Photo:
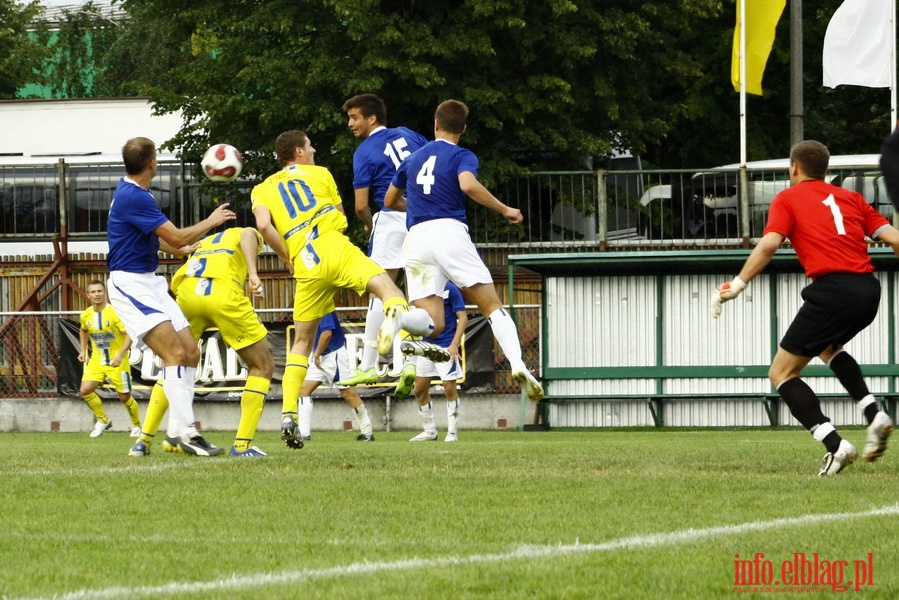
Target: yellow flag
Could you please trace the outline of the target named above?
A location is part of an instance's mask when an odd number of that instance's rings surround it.
[[[735,90],[740,92],[740,11],[742,2],[746,1],[745,33],[746,37],[746,75],[745,90],[747,94],[762,95],[761,82],[766,63],[774,41],[776,26],[785,6],[786,0],[737,0],[737,22],[733,39],[732,68],[731,78]]]

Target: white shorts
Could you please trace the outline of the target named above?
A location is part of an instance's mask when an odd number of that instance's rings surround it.
[[[373,225],[369,243],[369,255],[372,260],[384,269],[400,269],[404,267],[404,261],[402,251],[403,244],[407,234],[405,212],[387,211],[376,212],[373,218]]]
[[[168,284],[166,279],[153,273],[133,273],[113,270],[110,274],[107,287],[109,300],[117,312],[137,349],[142,350],[148,348],[142,339],[148,332],[161,323],[170,321],[176,332],[190,326],[178,304],[168,293]]]
[[[342,390],[348,387],[335,384],[345,377],[349,376],[351,372],[349,361],[349,354],[344,346],[337,350],[331,353],[325,354],[320,357],[321,368],[317,367],[312,360],[310,360],[305,380],[319,382],[327,386],[332,386]]]
[[[462,370],[461,359],[457,358],[453,360],[442,362],[434,362],[429,359],[419,355],[416,359],[416,376],[421,377],[438,378],[442,381],[456,381],[462,378],[464,374]]]
[[[469,235],[467,225],[455,219],[437,219],[414,225],[407,235],[403,248],[406,265],[406,283],[409,302],[435,295],[442,295],[448,280],[461,288],[470,287],[477,284],[493,283],[492,277],[480,256]]]

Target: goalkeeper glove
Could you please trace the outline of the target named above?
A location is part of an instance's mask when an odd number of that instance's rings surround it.
[[[712,295],[710,307],[712,317],[716,319],[720,316],[723,303],[735,298],[746,289],[747,283],[743,282],[739,277],[735,277],[731,282],[722,284],[717,287]]]

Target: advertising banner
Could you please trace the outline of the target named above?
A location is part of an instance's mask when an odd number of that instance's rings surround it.
[[[239,401],[247,374],[247,369],[236,352],[225,344],[217,329],[206,330],[198,343],[201,353],[195,388],[195,400]],[[492,393],[494,389],[495,361],[492,330],[486,320],[480,315],[469,318],[462,344],[461,358],[465,375],[459,382],[459,388],[467,393]],[[61,318],[61,338],[58,377],[58,392],[64,396],[78,396],[84,366],[76,359],[80,350],[79,323]],[[294,327],[292,323],[265,323],[268,333],[268,340],[276,366],[268,400],[282,400],[281,380],[287,355],[293,343]],[[132,348],[130,361],[134,398],[141,400],[148,400],[152,387],[161,376],[161,362],[150,349],[142,352]],[[385,396],[393,392],[403,361],[398,341],[390,357],[381,357],[379,368],[381,380],[378,384],[356,387],[361,398]],[[362,354],[364,322],[343,322],[352,369],[356,367]],[[338,389],[322,385],[314,392],[316,397],[339,397]],[[103,399],[117,399],[117,393],[108,383],[96,391]]]

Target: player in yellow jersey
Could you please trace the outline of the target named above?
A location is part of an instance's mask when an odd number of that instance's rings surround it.
[[[89,437],[98,437],[111,427],[112,423],[104,411],[101,398],[96,392],[97,387],[109,380],[118,392],[120,402],[126,407],[132,422],[131,437],[137,437],[141,427],[137,402],[131,397],[131,379],[128,359],[131,340],[122,322],[111,305],[107,301],[105,284],[99,280],[92,280],[86,288],[91,305],[80,314],[80,339],[81,351],[77,359],[85,364],[80,389],[80,393],[95,416],[97,421]]]
[[[387,354],[393,346],[395,336],[402,330],[414,335],[429,335],[434,325],[426,311],[409,307],[403,294],[384,270],[369,258],[344,235],[347,222],[334,178],[326,168],[314,164],[315,149],[303,131],[291,130],[280,134],[275,141],[275,153],[283,168],[252,189],[251,199],[257,227],[268,244],[288,266],[296,281],[293,316],[296,330],[296,338],[288,356],[282,381],[283,397],[281,436],[290,448],[302,448],[302,439],[297,426],[298,402],[319,320],[335,309],[334,294],[339,289],[352,289],[361,295],[366,291],[382,300],[386,316],[378,336],[378,346],[380,354]]]
[[[193,337],[198,340],[206,329],[217,328],[226,344],[235,350],[247,366],[248,375],[241,399],[241,415],[234,443],[230,451],[231,456],[254,457],[267,456],[264,452],[251,444],[259,422],[274,370],[274,362],[267,339],[267,330],[261,323],[243,288],[248,277],[252,293],[260,299],[264,294],[257,272],[257,256],[263,248],[263,239],[256,229],[235,227],[203,238],[190,258],[174,275],[171,286],[179,306],[188,320]],[[141,437],[128,454],[134,456],[146,456],[169,403],[160,382],[153,389]],[[178,451],[177,444],[167,443],[163,445],[167,451]]]

